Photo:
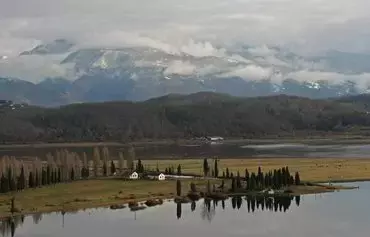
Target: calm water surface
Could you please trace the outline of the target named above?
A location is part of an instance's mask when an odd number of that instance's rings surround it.
[[[240,142],[233,144],[228,143],[224,144],[180,145],[173,144],[171,145],[142,145],[135,148],[136,158],[147,159],[175,159],[186,158],[209,157],[216,156],[222,158],[251,157],[263,157],[267,158],[272,157],[346,157],[352,158],[359,157],[365,158],[370,157],[370,145],[366,144],[324,144],[326,143],[310,144],[297,143],[291,144],[286,143],[266,144],[254,144],[250,142]],[[56,150],[62,148],[44,147],[25,147],[21,148],[17,147],[0,147],[0,156],[6,155],[19,157],[28,156],[37,156],[43,159],[47,153],[55,153]],[[88,157],[92,157],[93,147],[67,147],[68,150],[80,153],[86,152]],[[124,146],[109,146],[110,153],[113,157],[117,155],[119,151],[125,151]]]
[[[370,230],[370,206],[368,202],[370,195],[370,182],[362,182],[363,183],[345,184],[360,186],[360,190],[348,190],[332,193],[317,195],[308,195],[292,200],[281,200],[277,203],[270,200],[264,201],[237,199],[231,199],[215,204],[205,205],[203,200],[196,203],[179,205],[169,202],[163,205],[136,212],[131,212],[127,209],[119,210],[99,209],[84,211],[72,214],[65,214],[64,217],[59,213],[29,216],[24,218],[23,223],[19,218],[17,226],[5,222],[1,223],[2,236],[11,236],[12,228],[16,237],[120,237],[124,236],[137,237],[165,237],[169,236],[184,237],[194,236],[217,237],[235,236],[268,237],[274,236],[281,237],[350,237],[368,237]]]

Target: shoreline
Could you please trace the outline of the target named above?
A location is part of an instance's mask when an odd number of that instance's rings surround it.
[[[134,202],[141,203],[153,199],[170,200],[174,200],[176,196],[172,193],[167,193],[159,195],[152,194],[142,197],[127,199],[119,199],[96,203],[87,196],[85,200],[81,202],[73,203],[75,205],[66,205],[62,204],[58,205],[45,205],[34,211],[28,210],[12,214],[10,212],[6,212],[0,213],[0,221],[17,216],[26,216],[39,213],[44,214],[60,212],[71,212],[89,209],[104,208],[109,208],[113,205],[125,205],[125,208],[129,208],[127,206],[130,202]],[[256,196],[260,195],[268,197],[271,196],[280,196],[284,195],[291,196],[297,196],[313,194],[327,193],[344,190],[349,190],[356,189],[359,187],[349,186],[323,185],[319,183],[329,183],[327,182],[319,182],[311,183],[305,182],[308,184],[294,187],[292,193],[277,193],[272,195],[258,192],[234,193],[225,194],[229,197],[238,196]],[[337,183],[346,183],[361,182],[370,181],[370,177],[369,179],[357,181],[356,179],[346,179],[346,181],[342,180],[343,181]],[[32,190],[31,191],[36,192],[39,190]],[[2,196],[12,196],[6,194]],[[52,188],[51,186],[46,188]],[[149,182],[154,182],[152,181],[146,181]],[[176,182],[172,182],[173,184]],[[17,207],[17,200],[16,205]]]
[[[202,140],[190,139],[175,139],[167,138],[169,139],[153,140],[149,139],[147,140],[127,141],[129,142],[121,141],[108,141],[104,142],[94,141],[83,141],[79,142],[75,141],[55,142],[45,142],[13,143],[6,143],[0,144],[0,148],[55,148],[69,148],[78,147],[101,146],[123,146],[131,144],[134,145],[154,145],[183,144],[205,144],[209,143]],[[233,137],[227,138],[221,143],[226,144],[235,143],[252,142],[258,144],[260,143],[265,144],[272,144],[288,142],[298,143],[307,142],[310,144],[324,143],[335,144],[342,142],[350,142],[347,144],[367,144],[370,142],[370,138],[366,136],[356,135],[332,134],[328,134],[322,136],[318,135],[306,136],[283,136],[277,137],[273,136],[250,138],[243,138]]]

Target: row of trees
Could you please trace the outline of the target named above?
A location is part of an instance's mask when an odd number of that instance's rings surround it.
[[[100,149],[96,147],[93,152],[93,158],[88,160],[86,153],[80,154],[66,150],[59,150],[53,155],[49,153],[43,161],[38,158],[34,158],[26,161],[20,160],[13,157],[5,156],[0,159],[0,192],[4,193],[12,191],[19,191],[28,188],[33,188],[65,182],[83,179],[94,178],[115,175],[118,170],[121,174],[126,170],[134,170],[134,165],[135,153],[132,147],[128,148],[126,161],[122,152],[119,153],[118,169],[114,160],[112,160],[107,147]],[[136,170],[144,170],[144,166],[139,161]]]
[[[288,167],[284,167],[280,169],[275,169],[271,171],[264,173],[259,166],[257,174],[253,172],[250,175],[248,169],[245,169],[245,176],[241,177],[239,171],[235,177],[232,173],[228,176],[232,179],[231,190],[234,191],[245,188],[246,189],[251,191],[256,190],[261,190],[267,188],[280,189],[287,186],[292,185],[299,185],[301,184],[299,172],[295,172],[295,176],[291,175]],[[227,168],[225,176],[227,179],[228,175],[228,170]],[[244,181],[244,188],[242,181]]]

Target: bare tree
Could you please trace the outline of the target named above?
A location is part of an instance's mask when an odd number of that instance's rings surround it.
[[[98,177],[99,175],[100,158],[100,151],[98,147],[95,147],[93,152],[94,160],[94,173],[95,177]]]
[[[124,154],[121,152],[119,152],[119,171],[122,175],[123,173],[123,172],[125,168],[125,163]]]

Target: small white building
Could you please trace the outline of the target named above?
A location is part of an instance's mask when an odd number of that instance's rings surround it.
[[[217,136],[213,137],[207,137],[208,140],[212,142],[219,142],[224,140],[224,138],[222,137]]]
[[[162,173],[158,175],[158,180],[161,181],[165,180],[166,178],[164,174]]]
[[[133,172],[129,177],[129,179],[135,180],[139,178],[139,176],[137,172]]]

